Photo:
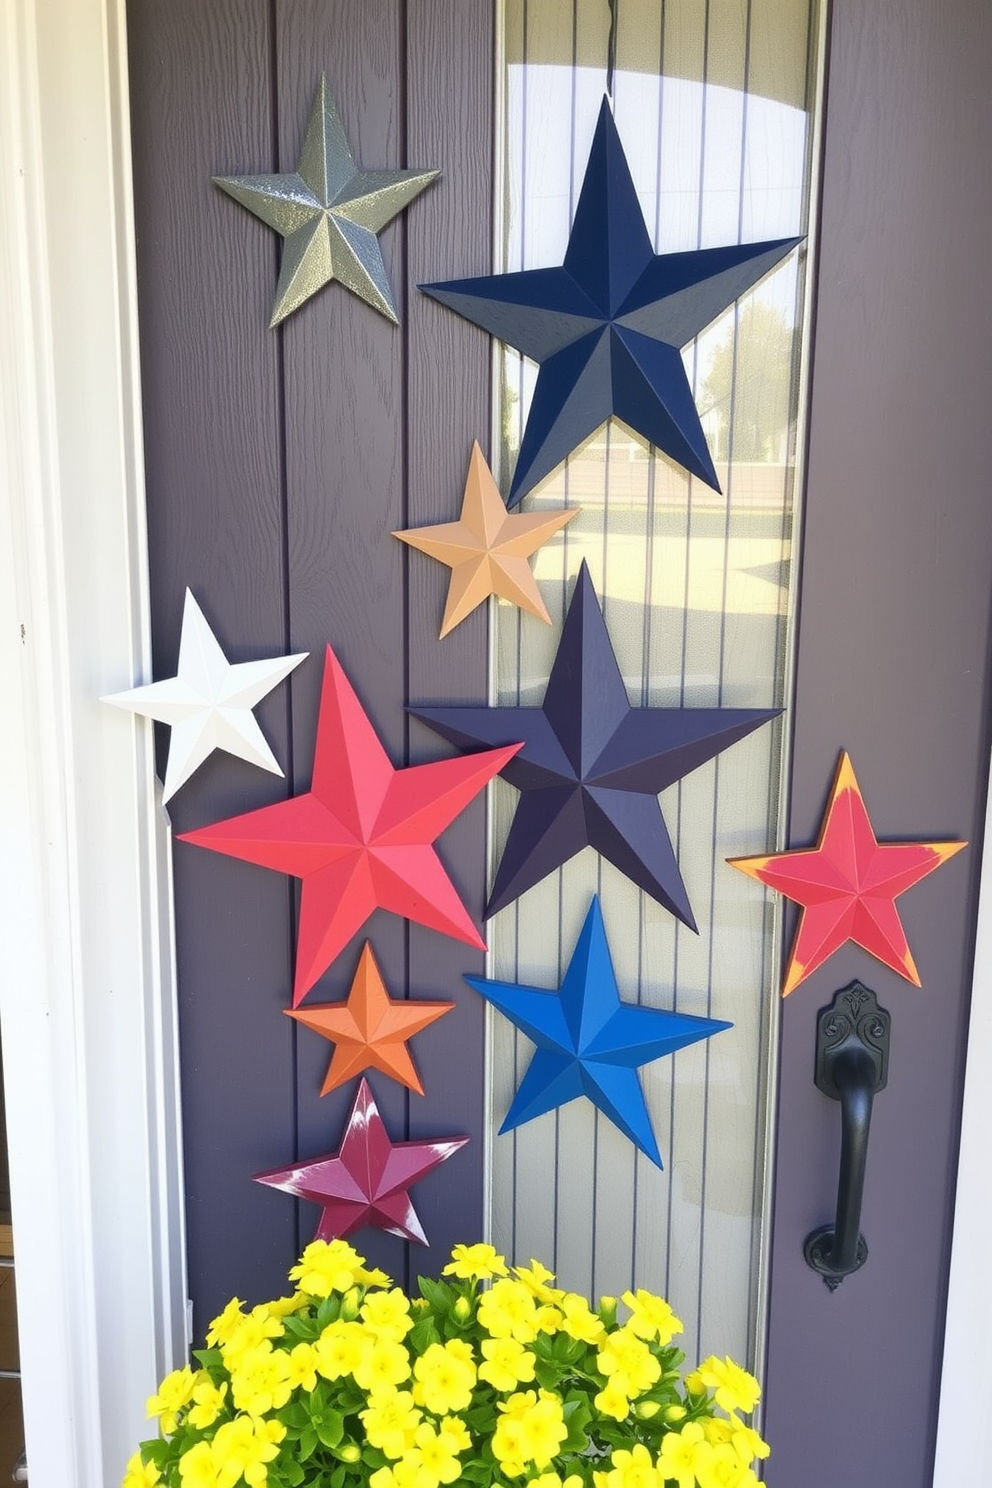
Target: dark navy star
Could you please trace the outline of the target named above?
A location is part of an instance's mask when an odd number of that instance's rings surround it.
[[[716,490],[719,486],[681,357],[681,349],[802,241],[794,238],[660,255],[655,255],[608,103],[603,101],[563,266],[423,285],[420,289],[541,365],[507,503],[511,508],[613,415]]]
[[[589,845],[693,930],[697,928],[657,797],[659,793],[779,713],[778,709],[672,709],[631,707],[586,564],[582,563],[541,707],[451,707],[410,709],[415,716],[459,748],[524,742],[500,774],[521,793],[486,910],[487,919]]]
[[[621,1003],[598,899],[594,897],[561,986],[557,992],[470,976],[464,979],[538,1046],[499,1132],[505,1132],[581,1096],[587,1096],[653,1163],[663,1166],[637,1073],[639,1067],[732,1026],[728,1022]]]

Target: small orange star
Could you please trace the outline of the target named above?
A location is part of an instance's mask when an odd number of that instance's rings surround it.
[[[344,1002],[317,1006],[297,1010],[285,1009],[287,1014],[337,1044],[320,1095],[324,1095],[366,1069],[374,1068],[422,1095],[423,1087],[406,1045],[408,1039],[452,1009],[454,1002],[411,1002],[390,998],[370,943],[366,942],[347,998]]]
[[[447,565],[452,571],[439,639],[444,637],[492,594],[496,594],[550,624],[550,618],[526,559],[578,514],[578,507],[549,514],[508,514],[477,440],[473,445],[460,515],[458,521],[393,532],[394,536]]]

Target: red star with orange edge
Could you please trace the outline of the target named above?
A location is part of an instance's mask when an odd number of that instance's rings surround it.
[[[785,975],[784,997],[850,940],[918,987],[921,983],[894,900],[966,846],[965,842],[879,844],[877,840],[847,752],[841,756],[816,848],[729,860],[730,864],[803,906]]]
[[[253,1175],[256,1181],[323,1206],[315,1238],[328,1241],[349,1235],[365,1226],[372,1226],[422,1244],[429,1243],[407,1190],[470,1141],[467,1136],[393,1143],[386,1130],[367,1081],[362,1079],[337,1153]]]
[[[321,695],[311,789],[306,793],[181,835],[181,840],[303,879],[292,1004],[294,1008],[378,907],[482,949],[486,946],[432,846],[435,839],[519,750],[518,744],[403,769],[394,769],[336,656],[328,645]]]
[[[580,512],[578,508],[548,513],[509,514],[477,440],[473,447],[458,521],[393,532],[393,536],[445,564],[452,570],[439,639],[443,638],[491,595],[496,595],[550,624],[550,618],[527,559]]]
[[[365,943],[346,1002],[286,1011],[287,1015],[337,1044],[320,1093],[321,1097],[367,1069],[376,1069],[423,1096],[423,1086],[407,1046],[407,1040],[454,1008],[454,1002],[416,1002],[390,998],[370,942]]]

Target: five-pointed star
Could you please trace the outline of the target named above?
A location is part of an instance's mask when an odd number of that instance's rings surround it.
[[[324,1095],[366,1069],[375,1068],[423,1096],[423,1086],[407,1047],[407,1040],[454,1008],[454,1002],[417,1002],[393,999],[389,996],[370,942],[365,943],[347,999],[343,1003],[314,1006],[300,1010],[285,1010],[287,1015],[337,1044],[320,1094]]]
[[[787,995],[848,941],[852,941],[917,986],[921,984],[894,899],[966,846],[965,842],[878,844],[848,755],[843,752],[815,848],[730,860],[731,865],[803,906],[790,955],[782,996]]]
[[[270,326],[275,326],[332,279],[336,280],[396,323],[396,309],[376,234],[440,174],[438,170],[362,170],[356,167],[337,109],[322,75],[311,113],[296,173],[213,178],[217,185],[286,239]]]
[[[653,1163],[663,1166],[637,1073],[638,1067],[733,1026],[727,1022],[621,1003],[598,900],[595,896],[558,992],[470,976],[464,979],[538,1046],[499,1132],[505,1132],[585,1094]]]
[[[692,929],[696,927],[657,796],[660,792],[778,714],[778,709],[668,709],[631,707],[587,567],[583,561],[541,707],[413,708],[411,712],[443,737],[464,748],[523,739],[523,747],[500,773],[523,794],[513,819],[486,911],[487,919],[588,845],[592,847]]]
[[[365,1226],[372,1226],[424,1245],[428,1242],[407,1190],[467,1143],[468,1136],[391,1143],[367,1081],[362,1078],[338,1153],[253,1175],[254,1180],[323,1206],[315,1237],[326,1241],[347,1236]]]
[[[307,657],[307,653],[243,663],[229,663],[190,590],[186,588],[177,676],[103,697],[104,701],[172,726],[163,798],[166,803],[215,749],[221,749],[276,774],[284,774],[250,710]]]
[[[541,365],[507,504],[513,506],[613,415],[713,488],[720,489],[681,358],[681,348],[774,267],[801,239],[794,238],[655,256],[609,105],[604,98],[563,265],[418,286],[428,294]]]
[[[293,1000],[294,1008],[377,907],[387,910],[482,949],[486,947],[431,844],[516,752],[519,744],[474,755],[394,770],[341,665],[328,645],[319,712],[311,791],[182,835],[180,839],[303,879]]]
[[[460,516],[457,521],[394,532],[394,536],[447,565],[452,570],[440,635],[442,639],[490,595],[496,594],[550,624],[550,618],[526,559],[578,514],[579,508],[544,514],[509,515],[477,441],[473,445]]]

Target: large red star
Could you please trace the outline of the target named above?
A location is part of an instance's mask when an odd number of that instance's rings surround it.
[[[385,909],[481,949],[486,947],[432,845],[435,839],[517,752],[519,744],[403,769],[394,769],[332,649],[327,647],[310,792],[181,835],[181,839],[303,879],[293,998],[294,1008],[376,909]]]
[[[734,866],[803,906],[789,961],[782,995],[786,996],[845,943],[852,941],[917,986],[922,985],[895,903],[896,898],[968,844],[960,842],[878,844],[851,763],[846,751],[841,757],[816,848],[764,856],[727,860]]]
[[[324,1095],[366,1069],[374,1068],[422,1095],[423,1086],[407,1046],[407,1040],[454,1008],[454,1002],[412,1001],[390,998],[370,942],[366,942],[346,1001],[286,1011],[287,1015],[336,1044],[320,1095]]]
[[[468,1136],[392,1143],[386,1131],[367,1080],[362,1079],[338,1153],[257,1174],[254,1180],[323,1206],[315,1238],[326,1241],[344,1237],[365,1226],[373,1226],[422,1244],[428,1243],[408,1192],[409,1188],[468,1142]]]

